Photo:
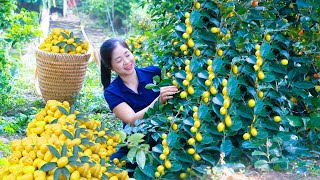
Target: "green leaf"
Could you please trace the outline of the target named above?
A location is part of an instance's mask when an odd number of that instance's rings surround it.
[[[259,160],[254,163],[254,167],[257,169],[264,170],[269,170],[270,168],[268,162],[265,160]]]
[[[139,143],[141,139],[142,141],[142,139],[145,135],[140,133],[136,133],[134,134],[130,136],[129,136],[127,141],[130,142],[138,142],[139,140]]]
[[[100,160],[100,164],[101,166],[105,166],[106,162],[105,158],[101,158]]]
[[[254,108],[254,112],[255,114],[259,114],[263,108],[264,106],[264,105],[263,101],[259,100],[257,100]]]
[[[198,11],[192,11],[190,15],[190,22],[192,26],[193,24],[193,26],[197,24],[199,22],[201,15]]]
[[[74,156],[69,156],[68,159],[68,161],[76,161],[78,159],[77,155],[72,155]]]
[[[81,42],[81,38],[74,38],[74,42],[76,43],[80,43]]]
[[[178,24],[175,28],[177,31],[184,32],[186,31],[186,27],[184,23],[180,23],[182,24]]]
[[[58,118],[53,120],[52,120],[50,124],[56,124],[58,122]]]
[[[198,109],[198,115],[199,119],[202,119],[206,117],[209,112],[209,110],[208,106],[204,105],[200,105]]]
[[[133,163],[133,160],[136,155],[138,148],[134,147],[130,149],[127,155],[128,160],[132,163]]]
[[[296,88],[305,89],[310,89],[314,87],[314,83],[305,81],[301,81],[299,82],[295,82],[294,85]]]
[[[65,44],[64,51],[66,53],[68,53],[70,48],[71,48],[69,44],[67,44],[66,46]]]
[[[72,105],[70,107],[70,114],[74,114],[75,112],[75,107],[76,106]]]
[[[151,83],[148,84],[144,87],[149,90],[155,89],[159,91],[160,90],[159,86]]]
[[[87,156],[82,156],[81,158],[80,156],[80,161],[84,163],[89,161],[91,159]]]
[[[70,36],[68,37],[73,38],[74,34],[73,32],[70,32]]]
[[[67,116],[69,115],[68,111],[62,106],[58,106],[58,108],[61,112]]]
[[[269,43],[262,43],[262,45],[260,47],[260,53],[261,57],[266,58],[268,55],[271,49],[271,47]]]
[[[79,138],[80,136],[80,129],[78,127],[75,131],[75,135],[74,136],[75,138]]]
[[[167,136],[167,140],[166,138],[168,146],[172,146],[176,143],[179,136],[178,135],[176,132],[170,132]]]
[[[65,41],[61,41],[63,42],[59,42],[55,45],[61,47],[67,44]]]
[[[57,167],[57,163],[55,162],[49,162],[45,164],[39,169],[46,172],[47,172]]]
[[[67,34],[63,32],[60,32],[62,36],[66,39],[68,39],[69,38]]]
[[[62,169],[61,168],[57,168],[54,172],[54,180],[59,180],[60,175],[62,171]]]
[[[61,154],[61,156],[66,156],[66,155],[68,151],[66,144],[65,143],[62,147]]]
[[[216,161],[212,155],[213,154],[203,154],[202,153],[201,158],[208,162],[212,164],[212,166],[215,166],[216,165]]]
[[[72,44],[69,45],[72,50],[73,51],[77,50],[76,49],[74,45]]]
[[[253,156],[266,156],[267,158],[267,154],[261,151],[254,150],[251,154]]]
[[[65,136],[69,139],[73,140],[74,139],[72,135],[69,131],[63,129],[62,131]]]
[[[47,146],[52,154],[57,158],[59,159],[61,157],[59,153],[55,147],[51,145],[47,145]]]
[[[63,167],[62,169],[61,167],[62,173],[64,176],[65,177],[67,178],[65,179],[70,179],[70,171],[65,167]]]
[[[237,81],[236,77],[232,77],[228,79],[227,87],[227,91],[229,96],[233,96],[237,89],[238,83],[238,79]]]
[[[227,156],[231,153],[232,149],[232,142],[229,140],[224,140],[221,145],[220,147],[220,151],[225,153],[225,156]]]
[[[136,155],[136,159],[138,166],[142,168],[143,169],[145,165],[146,160],[146,156],[144,151],[143,150],[139,150]]]
[[[127,135],[126,134],[124,131],[118,131],[115,133],[120,135],[121,142],[125,142],[123,141],[125,140]]]
[[[156,83],[159,83],[160,82],[160,78],[157,74],[157,76],[154,76],[153,79]]]
[[[88,118],[85,117],[86,115],[82,113],[76,115],[76,120],[84,121],[84,122],[88,121]]]
[[[153,179],[154,179],[154,172],[152,168],[152,164],[147,164],[143,167],[145,168],[140,168],[141,171],[146,175]]]
[[[290,115],[284,117],[288,120],[288,121],[291,126],[296,127],[302,127],[303,125],[303,123],[301,117]]]

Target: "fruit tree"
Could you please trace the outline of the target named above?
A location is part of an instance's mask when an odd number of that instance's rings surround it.
[[[145,119],[138,121],[139,126],[126,131],[139,132],[158,142],[151,151],[139,149],[132,145],[127,158],[131,161],[136,161],[139,167],[135,169],[134,176],[139,179],[146,178],[182,179],[200,175],[206,173],[205,167],[227,162],[252,162],[257,169],[288,169],[289,161],[299,156],[311,157],[314,155],[307,149],[316,149],[313,143],[319,142],[319,79],[318,75],[319,71],[319,3],[315,0],[290,0],[244,1],[230,0],[208,1],[167,1],[153,0],[148,4],[153,20],[157,24],[152,30],[143,33],[149,41],[149,48],[153,55],[153,59],[159,63],[162,68],[162,77],[154,77],[154,83],[147,86],[157,91],[162,86],[174,84],[179,87],[179,92],[174,98],[164,105],[157,106],[148,112]]]

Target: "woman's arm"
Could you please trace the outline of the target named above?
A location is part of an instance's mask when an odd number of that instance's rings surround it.
[[[174,86],[169,86],[161,88],[159,97],[157,98],[145,108],[137,112],[134,112],[134,111],[127,103],[123,102],[118,105],[113,109],[113,113],[120,119],[125,123],[129,123],[133,126],[136,120],[138,119],[142,119],[144,115],[147,111],[148,109],[153,107],[156,101],[160,98],[160,104],[161,104],[172,98],[174,93],[176,93],[178,89]]]

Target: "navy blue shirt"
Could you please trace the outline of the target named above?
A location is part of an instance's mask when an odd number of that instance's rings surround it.
[[[149,105],[155,99],[159,96],[159,92],[154,92],[153,90],[149,90],[145,88],[146,84],[153,83],[153,77],[157,75],[160,76],[161,74],[161,68],[154,66],[149,66],[145,68],[135,68],[138,78],[139,83],[138,88],[138,94],[129,88],[124,84],[122,80],[119,76],[106,88],[104,92],[104,96],[108,104],[110,109],[112,110],[118,105],[123,102],[127,103],[135,112],[137,112],[143,109]]]

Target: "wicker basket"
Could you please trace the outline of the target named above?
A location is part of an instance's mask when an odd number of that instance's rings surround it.
[[[86,70],[90,56],[90,54],[66,54],[52,53],[44,51],[37,49],[35,53],[36,55],[37,68],[38,74],[38,78],[41,94],[45,101],[52,100],[64,101],[68,101],[72,104],[74,102],[74,98],[80,91],[82,87],[85,78]]]

